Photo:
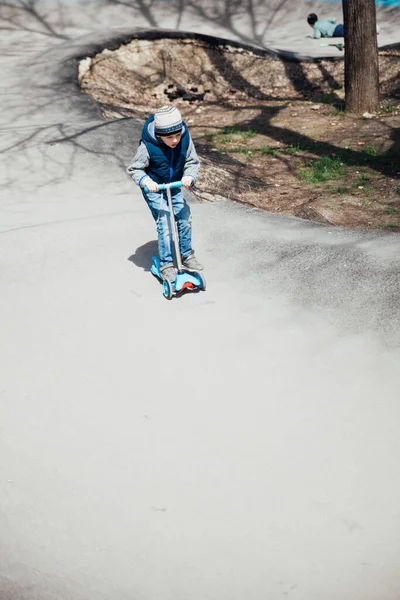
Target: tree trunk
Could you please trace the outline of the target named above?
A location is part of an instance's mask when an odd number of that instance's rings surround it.
[[[379,74],[375,0],[343,0],[343,7],[345,38],[345,87],[346,111],[353,112],[360,114],[367,112],[373,113],[379,109]]]

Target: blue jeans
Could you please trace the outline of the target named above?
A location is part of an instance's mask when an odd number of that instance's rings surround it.
[[[166,192],[150,192],[146,193],[142,190],[143,195],[149,207],[157,226],[159,255],[161,266],[173,263],[173,242],[168,204],[167,199]],[[180,252],[182,260],[188,257],[192,251],[192,220],[190,208],[186,202],[180,189],[172,189],[171,193],[174,213],[178,229]]]
[[[342,24],[338,24],[335,29],[332,37],[344,37],[344,25]]]

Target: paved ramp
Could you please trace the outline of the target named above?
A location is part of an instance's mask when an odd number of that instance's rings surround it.
[[[223,3],[182,3],[174,10],[171,3],[159,1],[146,6],[106,4],[34,4],[37,14],[10,8],[2,12],[0,147],[1,152],[0,249],[0,475],[0,600],[257,600],[290,597],[299,600],[396,600],[399,595],[400,486],[397,475],[399,450],[399,235],[346,231],[249,209],[229,202],[192,205],[197,253],[206,266],[209,291],[166,302],[148,269],[155,246],[154,225],[140,195],[123,173],[137,143],[141,125],[132,120],[104,123],[96,106],[76,86],[76,60],[134,27],[176,27],[312,54],[303,14],[320,5],[285,2],[238,7],[231,15]],[[394,40],[395,20],[388,16],[383,39]]]

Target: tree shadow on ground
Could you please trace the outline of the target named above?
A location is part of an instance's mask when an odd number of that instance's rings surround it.
[[[46,14],[46,10],[40,4],[38,0],[3,0],[0,4],[0,30],[21,31],[37,34],[66,41],[69,37],[62,32],[64,26],[61,15],[61,21],[53,24]]]
[[[353,150],[349,148],[343,148],[332,143],[323,141],[316,141],[304,134],[271,124],[271,119],[278,114],[275,107],[270,107],[263,105],[258,105],[259,114],[251,120],[246,120],[245,124],[242,128],[244,132],[252,129],[273,139],[288,146],[296,146],[305,151],[321,156],[330,156],[334,155],[341,158],[345,164],[351,166],[364,167],[368,167],[386,176],[393,176],[400,171],[399,150],[399,140],[400,132],[398,128],[392,128],[390,138],[393,142],[392,146],[385,153],[375,156]],[[231,107],[232,110],[241,110],[236,107]],[[240,124],[235,126],[241,129]]]
[[[373,156],[347,148],[343,148],[331,142],[317,141],[304,134],[272,124],[272,119],[278,115],[284,106],[268,106],[264,104],[250,106],[259,111],[257,116],[247,120],[241,124],[236,122],[235,127],[244,132],[252,129],[275,140],[288,146],[295,146],[319,156],[334,155],[340,157],[347,165],[362,167],[368,167],[382,174],[392,176],[400,170],[399,153],[399,129],[391,128],[390,138],[394,141],[392,145],[385,153]],[[232,65],[222,56],[215,60],[210,53],[210,58],[213,62],[215,68],[235,89],[246,90],[246,80],[244,76],[233,69]],[[308,82],[306,73],[302,64],[296,63],[293,69],[293,63],[284,61],[283,60],[287,74],[294,86],[303,96],[303,100],[308,99],[306,95],[308,90],[316,90]],[[256,99],[278,101],[282,99],[269,97],[254,85],[248,83],[249,96]],[[341,85],[320,65],[320,69],[323,76],[336,90]],[[342,106],[342,100],[332,91],[333,106]],[[244,109],[228,102],[223,105],[231,111],[240,111]],[[292,99],[285,98],[286,102]],[[297,96],[296,100],[302,100]]]
[[[152,27],[162,27],[162,18],[159,13],[161,7],[168,4],[169,12],[176,16],[175,29],[179,29],[184,18],[200,20],[217,30],[229,32],[233,39],[266,48],[265,39],[268,33],[289,19],[293,19],[294,13],[306,28],[305,16],[308,11],[306,4],[300,3],[296,6],[293,0],[207,0],[149,0],[105,0],[105,4],[122,6],[135,15],[140,15]],[[379,7],[379,17],[388,23],[392,22],[394,28],[398,20],[398,10],[390,7]]]
[[[322,76],[319,84],[311,83],[307,76],[307,64],[312,64],[306,61],[287,60],[282,57],[277,56],[276,59],[281,61],[284,67],[286,75],[296,92],[304,99],[308,99],[311,94],[323,94],[327,92],[327,85],[331,94],[330,103],[338,107],[343,107],[343,101],[334,91],[342,88],[342,86],[326,68],[322,62],[318,60],[313,60],[312,63],[316,64]],[[232,64],[223,53],[216,54],[212,48],[204,49],[216,69],[230,85],[233,89],[245,92],[249,97],[261,100],[279,100],[278,96],[266,94],[258,87],[249,82],[243,74],[232,68]],[[286,95],[283,99],[287,100],[289,99]],[[330,59],[323,59],[327,61]]]
[[[293,0],[208,0],[201,0],[168,0],[170,13],[176,15],[175,29],[179,29],[184,18],[200,19],[205,23],[221,31],[229,32],[233,38],[254,45],[264,46],[263,40],[268,31],[278,23],[293,13]],[[151,0],[106,0],[106,4],[122,6],[135,15],[140,15],[152,27],[162,27],[162,19],[159,14],[163,1]]]

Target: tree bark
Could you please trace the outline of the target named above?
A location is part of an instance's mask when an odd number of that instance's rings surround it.
[[[345,89],[346,111],[361,114],[365,112],[375,113],[379,108],[379,75],[378,52],[376,25],[376,15],[375,0],[343,0],[343,9],[345,36]]]

